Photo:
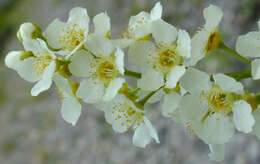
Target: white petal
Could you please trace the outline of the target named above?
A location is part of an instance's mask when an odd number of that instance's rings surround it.
[[[65,98],[62,103],[61,114],[63,119],[67,122],[73,125],[74,127],[77,122],[81,114],[81,105],[75,98],[69,97],[70,98]]]
[[[153,21],[151,27],[152,34],[154,38],[157,43],[165,43],[169,45],[170,45],[176,40],[177,36],[177,32],[176,28],[172,25],[160,19],[159,20]]]
[[[133,38],[137,40],[146,36],[150,34],[151,33],[150,26],[150,14],[146,12],[141,12],[135,16],[131,16],[129,22],[129,26],[128,31]]]
[[[137,86],[142,89],[148,91],[152,91],[158,89],[162,86],[163,86],[164,82],[164,76],[162,72],[156,71],[155,70],[151,68],[152,69],[148,69],[142,73],[142,77],[137,82]]]
[[[180,100],[181,102],[181,97],[178,93],[174,92],[173,93],[167,94],[165,95],[163,100],[162,103],[162,115],[166,117],[171,117],[175,111],[179,106]]]
[[[216,84],[220,86],[220,87],[226,91],[238,93],[236,94],[242,94],[244,93],[243,89],[243,85],[239,82],[238,82],[234,79],[230,77],[220,73],[219,73],[215,75],[213,75],[213,76]]]
[[[184,57],[185,58],[189,58],[191,55],[191,40],[189,34],[184,30],[179,30],[178,33],[177,47],[176,51],[177,49],[178,54]]]
[[[32,51],[35,55],[39,53],[46,53],[47,51],[45,47],[43,47],[43,46],[39,40],[25,40],[23,41],[24,49],[27,51]]]
[[[210,33],[204,30],[200,30],[202,31],[197,32],[193,37],[191,41],[191,57],[189,62],[188,63],[189,66],[193,66],[197,64],[197,62],[201,60],[204,56],[205,58],[205,48],[207,44],[210,34]]]
[[[153,20],[161,19],[162,15],[162,6],[160,2],[157,2],[153,8],[150,13],[150,18],[153,22]]]
[[[185,74],[186,68],[185,70],[185,66],[174,66],[176,67],[172,68],[168,75],[167,74],[165,86],[167,88],[172,88],[176,87],[177,82],[179,81],[181,77]]]
[[[115,39],[111,40],[111,41],[115,47],[118,47],[122,49],[126,48],[134,42],[135,41],[131,39],[127,39],[124,38],[120,39]]]
[[[156,54],[155,48],[156,49],[154,45],[151,41],[137,41],[139,42],[134,42],[134,43],[130,45],[128,52],[128,59],[131,64],[138,67],[140,70],[140,68],[145,66],[148,65],[147,60],[147,55],[152,54],[156,55],[154,54]]]
[[[41,76],[37,76],[35,69],[33,65],[35,62],[35,60],[31,57],[26,59],[25,59],[18,65],[17,66],[17,71],[20,76],[27,81],[31,82],[35,82],[41,79]]]
[[[240,35],[237,40],[236,45],[236,51],[240,54],[245,57],[260,57],[260,48],[259,44],[260,32],[250,32],[244,35]]]
[[[187,94],[182,98],[180,103],[179,106],[180,110],[180,114],[184,121],[188,122],[193,121],[191,122],[195,121],[200,122],[206,114],[208,109],[207,105],[203,100],[202,102],[199,96],[196,96]]]
[[[210,5],[210,6],[204,9],[203,14],[206,22],[204,26],[205,29],[210,32],[214,31],[219,24],[222,18],[223,14],[222,10],[218,7],[213,5]]]
[[[206,91],[210,89],[211,87],[210,78],[208,74],[206,73],[190,67],[186,72],[183,77],[182,77],[180,81],[181,85],[185,90],[194,94],[201,94],[202,89],[203,90]]]
[[[81,82],[76,94],[79,98],[81,98],[87,103],[96,103],[102,100],[103,94],[104,96],[105,89],[104,84],[93,81],[90,79],[86,79]]]
[[[34,25],[33,24],[28,22],[29,23],[23,23],[20,27],[18,32],[20,35],[22,40],[33,39],[35,38],[32,38],[32,34],[35,30],[36,29]]]
[[[95,60],[93,56],[86,51],[80,51],[74,55],[71,60],[71,63],[69,65],[69,69],[71,73],[75,76],[82,77],[86,77],[90,76],[91,72],[91,67],[90,69],[91,64],[95,63]]]
[[[153,138],[154,140],[155,138],[156,143],[159,143],[159,139],[156,131],[149,120],[146,118],[144,118],[144,123],[139,126],[135,131],[133,138],[133,144],[138,147],[145,148],[147,144],[149,144]]]
[[[229,118],[228,116],[224,116],[221,114],[216,113],[214,114],[213,114],[204,121],[203,123],[201,122],[196,123],[191,125],[196,134],[206,143],[209,144],[222,144],[227,143],[234,133],[234,128],[233,124]]]
[[[89,17],[86,9],[81,7],[76,7],[72,9],[71,8],[69,15],[68,23],[72,23],[72,24],[76,23],[77,24],[83,29],[84,29],[85,33],[88,33],[89,25]]]
[[[258,107],[253,114],[255,120],[255,124],[253,128],[253,134],[256,135],[259,140],[260,140],[260,125],[259,127],[260,123],[260,105],[258,105]]]
[[[104,13],[101,13],[97,15],[93,18],[93,22],[95,27],[95,33],[97,33],[104,36],[107,36],[108,32],[110,32],[111,27],[110,23],[110,19],[106,12],[102,12]]]
[[[131,107],[131,102],[123,95],[122,94],[118,94],[113,100],[102,104],[105,104],[103,105],[102,105],[103,110],[105,113],[105,117],[106,121],[112,125],[114,131],[121,133],[125,132],[126,131],[132,126],[132,122],[130,121],[125,121],[130,119],[122,114],[122,110],[124,113],[126,109],[125,110],[124,105],[121,109],[121,105],[124,104],[129,104]],[[121,116],[119,119],[118,116]]]
[[[254,60],[253,60],[251,64],[252,72],[251,71],[252,75],[252,77],[255,81],[256,80],[260,79],[260,59],[256,59]]]
[[[233,106],[233,120],[237,130],[242,132],[247,133],[251,132],[255,122],[254,118],[252,114],[252,110],[250,105],[245,101],[243,100],[239,100],[241,101],[236,101]]]
[[[115,49],[115,48],[112,43],[109,39],[101,35],[93,34],[91,35],[89,35],[89,37],[85,45],[86,48],[97,56],[99,56],[99,57],[103,55],[103,56],[107,56],[111,54],[112,54]]]
[[[23,51],[12,51],[8,53],[5,58],[5,65],[9,68],[16,70],[17,70],[18,66],[22,61],[21,59],[20,61],[21,56],[26,52]]]
[[[52,82],[52,78],[56,68],[56,64],[55,61],[52,61],[45,69],[42,76],[42,79],[35,84],[31,91],[31,95],[33,96],[37,96],[40,93],[44,91],[49,89],[51,86]]]
[[[115,58],[116,56],[115,63],[117,67],[117,68],[122,75],[124,74],[124,52],[119,48],[118,47],[115,53]]]
[[[47,40],[47,41],[51,47],[56,48],[58,49],[62,47],[62,46],[59,41],[59,40],[61,36],[62,31],[65,27],[65,23],[60,21],[61,20],[55,19],[47,28],[44,33],[44,35]]]
[[[116,95],[118,92],[118,91],[122,86],[125,81],[123,78],[115,78],[117,79],[113,79],[109,84],[109,85],[106,89],[103,99],[103,101],[109,101],[113,99]]]
[[[5,59],[5,63],[7,67],[12,69],[16,70],[21,77],[27,81],[31,82],[35,82],[39,80],[41,77],[36,75],[36,71],[35,73],[33,66],[34,60],[32,57],[27,58],[23,60],[20,60],[21,55],[23,55],[24,51],[12,51],[8,53]]]
[[[210,153],[209,154],[209,158],[212,160],[219,162],[223,161],[225,157],[225,145],[223,144],[209,144]]]
[[[53,77],[53,81],[54,81],[57,87],[58,88],[67,95],[72,96],[73,96],[73,92],[70,84],[68,79],[66,78],[65,78],[59,74],[57,73],[55,73]]]

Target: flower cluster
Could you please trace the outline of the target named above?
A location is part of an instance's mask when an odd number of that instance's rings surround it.
[[[36,83],[31,91],[31,96],[36,96],[42,92],[48,90],[54,81],[61,100],[61,115],[66,122],[75,125],[80,117],[83,103],[89,103],[104,112],[105,119],[112,127],[114,131],[121,133],[130,130],[134,131],[132,144],[143,148],[153,140],[157,143],[160,142],[156,130],[148,118],[149,107],[147,104],[156,103],[160,105],[162,115],[178,122],[186,124],[188,129],[202,140],[209,145],[210,152],[209,157],[213,160],[220,161],[224,159],[225,145],[234,134],[236,130],[245,133],[252,133],[260,138],[260,95],[249,93],[238,80],[245,78],[260,79],[260,51],[260,31],[249,33],[238,37],[235,51],[225,45],[218,30],[223,14],[222,10],[216,6],[212,5],[204,9],[205,25],[191,37],[187,31],[175,27],[162,19],[162,7],[159,1],[150,12],[142,12],[130,17],[129,24],[121,37],[115,39],[110,35],[111,31],[110,19],[106,12],[100,13],[93,18],[94,31],[88,31],[91,22],[86,9],[79,7],[73,8],[66,23],[56,19],[44,31],[34,23],[23,23],[17,33],[17,37],[24,46],[24,50],[9,52],[5,59],[6,66],[17,71],[22,78],[30,82]],[[195,68],[196,63],[216,49],[223,50],[252,66],[250,70],[240,72],[208,74]],[[126,76],[136,78],[136,87],[128,84]],[[126,66],[130,66],[140,72],[129,71]],[[251,63],[248,57],[254,58]],[[258,24],[260,29],[260,20]]]

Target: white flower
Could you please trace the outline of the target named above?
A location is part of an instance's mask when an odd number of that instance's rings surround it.
[[[121,77],[124,75],[124,54],[122,50],[118,48],[116,49],[112,44],[110,40],[102,36],[98,35],[91,35],[86,46],[89,51],[82,50],[72,57],[72,61],[69,67],[72,74],[79,77],[85,77],[83,81],[80,84],[79,88],[77,92],[77,96],[81,98],[88,103],[95,103],[99,101],[108,101],[112,99],[116,96],[117,92],[121,87],[125,80]]]
[[[49,89],[52,83],[52,78],[54,73],[56,69],[56,63],[55,61],[56,57],[47,47],[44,41],[40,40],[41,39],[37,39],[35,40],[24,40],[23,42],[26,52],[22,51],[13,51],[8,54],[5,59],[5,63],[8,67],[13,69],[17,71],[20,76],[24,79],[30,82],[37,82],[34,86],[31,91],[31,96],[36,96],[43,91]]]
[[[139,41],[134,43],[130,46],[128,54],[130,63],[137,66],[142,72],[142,77],[137,82],[137,86],[142,89],[148,91],[156,90],[162,86],[166,88],[175,88],[179,80],[185,72],[184,60],[190,58],[191,54],[190,53],[191,47],[190,42],[190,38],[187,32],[183,30],[179,30],[177,31],[175,27],[161,20],[154,22],[152,33],[156,43],[149,41]]]
[[[210,6],[204,9],[203,13],[205,20],[205,24],[202,29],[201,29],[193,36],[192,41],[192,55],[191,59],[188,63],[190,64],[188,65],[194,65],[200,60],[210,51],[214,50],[219,47],[218,46],[221,40],[221,36],[218,32],[218,26],[222,18],[223,14],[222,10],[216,6],[212,5],[210,5]]]
[[[70,81],[57,73],[56,73],[53,78],[54,81],[57,87],[59,93],[61,97],[62,101],[61,113],[62,117],[66,122],[71,123],[74,127],[77,122],[81,114],[81,104],[80,99],[77,98],[75,94],[78,87],[77,83],[70,82]]]
[[[27,22],[29,23],[23,23],[20,27],[17,33],[17,37],[22,43],[25,40],[32,39],[41,38],[42,36],[41,30],[37,25]]]
[[[236,43],[236,51],[245,57],[260,57],[260,31],[253,31],[254,32],[250,32],[244,35],[239,36]],[[257,80],[260,79],[260,59],[256,59],[252,61],[251,66],[252,71],[251,71],[253,80]],[[260,21],[259,19],[258,25],[260,30]]]
[[[219,74],[213,75],[214,82],[210,82],[210,77],[205,73],[195,69],[189,68],[186,73],[181,80],[181,84],[190,94],[185,95],[181,101],[179,106],[182,117],[186,122],[188,122],[195,134],[208,144],[223,144],[227,142],[234,132],[234,125],[237,130],[242,132],[247,133],[251,132],[255,121],[252,115],[252,111],[251,107],[243,98],[242,94],[244,94],[243,88],[242,84],[227,76],[223,74]],[[230,119],[230,114],[232,114],[234,118]]]
[[[100,109],[103,110],[105,114],[105,118],[108,123],[112,125],[113,130],[120,133],[126,132],[128,129],[132,128],[133,131],[134,129],[133,144],[136,146],[144,148],[146,147],[146,145],[150,143],[153,138],[158,144],[160,142],[159,141],[157,133],[155,129],[145,115],[144,109],[140,109],[136,107],[136,105],[122,94],[118,94],[113,100],[105,103],[99,104],[96,106]]]
[[[76,7],[71,10],[69,14],[69,17],[66,23],[60,21],[60,20],[56,19],[49,25],[44,33],[44,37],[45,36],[48,43],[51,47],[56,49],[60,49],[60,51],[56,53],[63,55],[67,55],[67,59],[69,57],[79,49],[81,48],[86,41],[88,35],[89,29],[89,17],[86,9],[80,7]]]
[[[162,7],[160,3],[161,2],[157,2],[151,12],[149,13],[143,11],[136,15],[130,17],[129,24],[127,30],[128,31],[124,34],[126,35],[125,37],[135,40],[139,40],[143,38],[145,38],[150,35],[151,31],[151,27],[153,23],[157,20],[160,20],[162,15]]]

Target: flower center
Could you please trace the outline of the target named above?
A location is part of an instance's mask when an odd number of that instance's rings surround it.
[[[217,31],[217,30],[211,33],[207,42],[207,44],[205,48],[206,53],[208,53],[210,51],[217,49],[221,40],[221,36]]]
[[[46,53],[47,54],[38,55],[38,56],[34,58],[33,68],[36,72],[37,77],[38,76],[41,76],[43,73],[45,69],[50,63],[53,59],[51,55],[50,57],[50,54]]]
[[[232,111],[232,105],[234,101],[233,95],[221,89],[218,85],[214,84],[211,90],[206,93],[202,92],[202,95],[205,96],[206,99],[210,107],[210,109],[208,110],[215,112],[223,112],[227,114]]]
[[[96,71],[96,75],[98,78],[100,80],[104,82],[105,86],[109,86],[108,85],[112,79],[113,79],[120,76],[119,70],[118,72],[116,65],[111,61],[109,60],[103,60],[105,61],[101,61],[98,66]]]
[[[181,65],[183,61],[183,59],[176,51],[176,46],[175,44],[168,47],[169,46],[159,46],[158,51],[158,56],[153,57],[155,61],[155,65],[154,66],[156,70],[163,72],[166,74],[171,70],[174,66]]]
[[[71,24],[73,25],[67,26],[62,30],[61,36],[60,34],[59,39],[59,43],[61,43],[63,48],[69,51],[73,51],[80,43],[84,41],[85,37],[85,31],[76,24]]]

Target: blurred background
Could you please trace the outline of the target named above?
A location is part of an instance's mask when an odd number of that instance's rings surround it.
[[[149,113],[149,117],[156,128],[160,138],[161,144],[152,143],[145,149],[136,148],[132,144],[132,132],[121,134],[114,133],[110,126],[105,121],[102,112],[95,110],[91,105],[85,106],[77,125],[73,127],[63,121],[60,114],[60,102],[54,88],[36,97],[30,96],[31,84],[21,79],[15,71],[6,68],[4,64],[4,57],[10,50],[19,50],[23,48],[16,37],[16,32],[22,22],[33,22],[45,29],[52,20],[56,18],[66,21],[69,10],[77,5],[87,8],[90,18],[101,12],[106,11],[111,18],[112,26],[112,37],[118,37],[128,24],[129,16],[136,14],[142,10],[149,11],[157,0],[0,0],[0,164],[122,164],[201,164],[216,163],[208,160],[209,147],[189,132],[185,127],[161,116],[159,108]],[[257,21],[260,17],[260,0],[161,0],[164,7],[163,18],[177,27],[186,29],[191,35],[204,24],[202,10],[210,4],[215,4],[224,10],[224,17],[219,28],[226,44],[234,47],[237,36],[252,30],[257,30]],[[260,164],[260,142],[254,136],[237,133],[227,145],[226,160],[222,164]],[[248,66],[229,55],[219,51],[215,51],[199,63],[198,67],[210,73],[219,72],[229,72],[249,69]],[[259,81],[244,80],[243,82],[248,90],[255,93],[260,91]]]

